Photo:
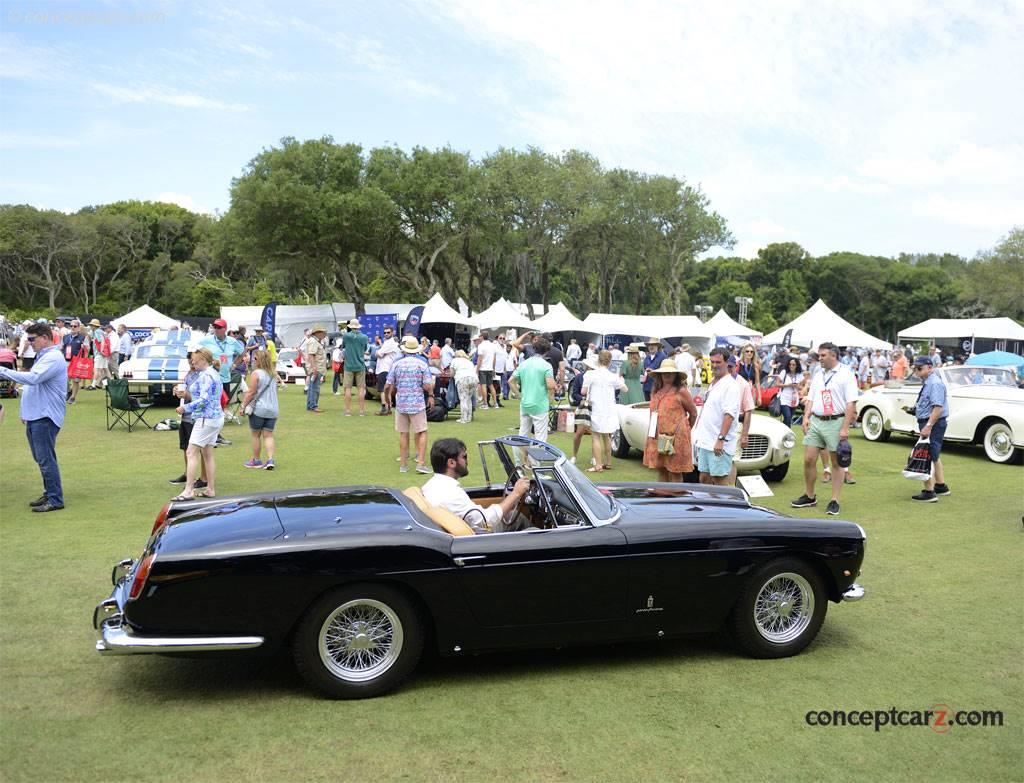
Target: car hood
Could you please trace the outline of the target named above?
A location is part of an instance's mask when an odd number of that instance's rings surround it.
[[[696,484],[658,483],[631,483],[605,486],[601,488],[610,492],[620,504],[648,519],[664,517],[676,519],[689,513],[696,513],[708,508],[728,509],[727,514],[752,508],[743,492],[735,488]]]

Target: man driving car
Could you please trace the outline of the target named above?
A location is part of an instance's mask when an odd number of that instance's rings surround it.
[[[446,438],[435,442],[431,448],[430,459],[434,474],[422,487],[423,495],[430,504],[445,508],[460,517],[478,533],[496,533],[523,530],[530,526],[528,521],[523,515],[516,513],[517,506],[530,487],[530,479],[522,478],[517,481],[512,490],[500,503],[484,507],[474,503],[457,481],[469,474],[467,448],[460,439]]]

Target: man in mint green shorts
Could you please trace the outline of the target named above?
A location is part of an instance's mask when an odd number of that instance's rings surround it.
[[[556,386],[551,365],[544,357],[550,348],[550,341],[544,337],[538,337],[534,344],[535,353],[531,357],[520,363],[509,380],[509,386],[520,398],[520,436],[533,436],[536,440],[547,441],[549,427],[548,416],[550,405],[550,397],[554,393]]]
[[[818,505],[815,494],[816,465],[820,451],[824,449],[829,451],[832,469],[832,497],[826,509],[828,515],[838,515],[840,511],[839,499],[846,472],[839,464],[837,451],[841,441],[847,440],[850,426],[856,418],[857,380],[850,368],[839,361],[839,349],[832,343],[827,342],[819,344],[818,353],[821,366],[812,376],[803,415],[805,493],[790,504],[795,508],[812,507]]]
[[[741,401],[741,390],[737,381],[731,376],[728,366],[728,352],[721,348],[713,348],[709,360],[712,373],[712,382],[704,397],[704,402],[693,430],[692,436],[701,483],[724,486],[729,484],[734,455],[738,444],[738,423]]]

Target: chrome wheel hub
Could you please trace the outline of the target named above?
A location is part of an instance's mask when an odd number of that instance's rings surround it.
[[[814,610],[814,593],[809,583],[802,575],[786,572],[772,577],[764,583],[758,593],[754,603],[753,616],[755,626],[762,637],[770,642],[780,644],[790,642],[799,637],[810,624]]]
[[[319,636],[320,658],[331,674],[346,681],[361,682],[374,679],[390,669],[398,659],[403,645],[403,630],[399,618],[388,605],[372,599],[357,599],[346,603],[334,610],[322,624]]]

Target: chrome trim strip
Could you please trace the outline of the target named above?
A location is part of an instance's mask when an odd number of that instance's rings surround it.
[[[864,598],[866,590],[861,585],[854,583],[843,593],[842,598],[843,601],[852,602],[858,601]]]
[[[136,635],[120,623],[120,616],[115,616],[103,621],[101,629],[101,638],[97,640],[95,648],[98,653],[105,655],[219,651],[252,649],[262,646],[265,637],[257,636],[217,637],[148,637]]]
[[[112,584],[116,587],[121,578],[123,578],[127,576],[134,564],[134,559],[129,557],[121,560],[112,568],[111,576]]]

